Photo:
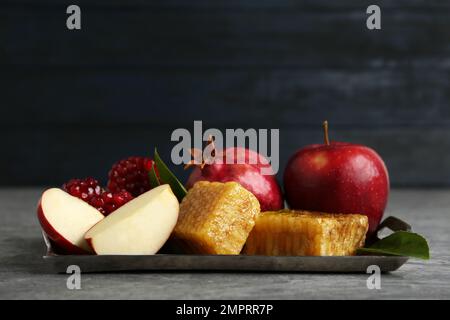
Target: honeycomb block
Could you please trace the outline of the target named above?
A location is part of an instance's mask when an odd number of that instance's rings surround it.
[[[172,234],[172,239],[185,253],[206,254],[239,254],[242,249],[260,211],[260,206],[256,197],[236,182],[230,182],[224,183],[199,181],[187,193],[180,206],[178,222]]]
[[[257,218],[255,226],[248,238],[243,253],[250,255],[270,255],[293,256],[340,256],[353,255],[358,248],[364,245],[366,233],[368,229],[368,219],[366,215],[352,214],[328,214],[315,212],[301,211],[292,211],[287,210],[276,212],[263,212]]]

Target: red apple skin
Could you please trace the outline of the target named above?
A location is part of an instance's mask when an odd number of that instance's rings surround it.
[[[62,236],[50,225],[45,216],[42,207],[42,198],[38,201],[37,212],[38,219],[44,232],[51,241],[51,243],[57,245],[57,253],[70,254],[78,254],[76,255],[85,254],[92,254],[79,247],[74,245],[68,241]]]
[[[224,182],[228,182],[232,181],[240,183],[243,187],[254,194],[258,199],[260,203],[261,211],[274,211],[282,209],[284,204],[283,196],[279,185],[274,175],[261,175],[261,167],[270,167],[266,159],[254,151],[247,149],[245,151],[245,164],[240,164],[236,163],[226,164],[215,163],[207,165],[202,169],[196,167],[192,172],[188,179],[186,186],[189,190],[197,181]],[[235,152],[242,151],[242,148],[229,148],[225,150],[225,156]],[[256,164],[248,164],[249,154],[254,154],[258,160]],[[221,151],[216,157],[216,159],[224,154]]]
[[[381,157],[372,149],[362,145],[338,142],[333,142],[328,145],[320,144],[310,145],[296,152],[290,159],[284,173],[284,185],[287,201],[291,208],[332,213],[358,213],[368,215],[369,229],[368,234],[372,235],[376,230],[381,220],[386,207],[389,193],[389,178],[387,169]]]

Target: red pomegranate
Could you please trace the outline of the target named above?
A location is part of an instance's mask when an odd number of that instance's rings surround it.
[[[239,147],[231,147],[224,150],[218,150],[213,147],[214,160],[203,159],[201,164],[197,165],[189,177],[185,187],[190,188],[198,181],[223,182],[235,181],[239,183],[245,188],[256,196],[260,203],[261,211],[275,211],[283,208],[284,202],[281,190],[268,160],[260,154],[250,149]],[[194,154],[200,151],[193,150]],[[190,163],[186,167],[194,165]]]

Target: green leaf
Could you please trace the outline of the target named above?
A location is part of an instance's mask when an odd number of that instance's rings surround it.
[[[153,163],[150,172],[149,170],[149,174],[150,184],[152,188],[154,188],[161,185],[160,184],[160,183],[157,175],[155,169],[155,164]]]
[[[160,181],[161,183],[165,183],[169,184],[173,192],[180,202],[184,197],[188,193],[183,185],[169,169],[165,163],[163,162],[158,153],[155,147],[154,156],[154,160],[159,173]]]
[[[428,244],[425,238],[418,234],[405,231],[398,231],[376,242],[369,247],[357,249],[357,254],[374,254],[387,255],[406,256],[418,258],[426,260],[430,258]]]

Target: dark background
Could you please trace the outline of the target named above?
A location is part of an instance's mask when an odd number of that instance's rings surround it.
[[[104,181],[110,165],[116,160],[129,155],[151,155],[155,145],[168,161],[174,143],[170,142],[171,132],[180,126],[192,130],[194,120],[203,120],[205,128],[280,128],[281,173],[290,154],[303,145],[322,141],[321,121],[329,119],[332,139],[366,144],[376,149],[387,162],[393,186],[418,186],[435,187],[450,186],[450,3],[446,1],[371,1],[351,0],[329,1],[320,0],[302,1],[273,0],[243,1],[230,0],[152,1],[148,0],[32,1],[0,1],[0,185],[58,185],[73,177],[94,176]],[[66,7],[71,4],[80,4],[82,12],[82,31],[69,31],[66,27]],[[366,9],[369,4],[378,4],[382,10],[382,30],[372,31],[366,29]]]

